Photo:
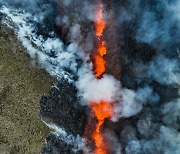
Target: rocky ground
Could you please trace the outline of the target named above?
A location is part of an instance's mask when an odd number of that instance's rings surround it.
[[[27,153],[34,154],[39,153],[42,149],[44,142],[45,138],[49,131],[45,125],[42,122],[39,115],[39,101],[42,95],[46,95],[52,85],[56,80],[43,70],[34,65],[25,51],[26,51],[18,41],[13,31],[0,23],[0,154],[11,154],[15,153],[22,154]]]

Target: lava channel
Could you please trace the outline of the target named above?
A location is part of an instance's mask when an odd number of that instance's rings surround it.
[[[98,102],[90,102],[90,107],[93,113],[89,119],[89,121],[85,128],[84,137],[85,139],[89,138],[87,136],[88,132],[87,132],[89,129],[90,137],[94,142],[94,147],[95,145],[93,152],[95,154],[107,154],[109,150],[108,146],[105,141],[103,137],[103,135],[101,129],[104,123],[105,119],[111,118],[113,115],[113,103],[107,101],[102,98],[102,100]],[[106,27],[106,22],[103,17],[103,7],[102,2],[100,2],[98,8],[98,10],[96,14],[95,23],[95,28],[97,40],[97,48],[93,55],[93,60],[94,72],[95,76],[99,79],[101,79],[105,73],[106,69],[106,62],[104,58],[107,52],[106,43],[104,39],[103,38],[103,33]],[[95,128],[92,131],[92,122],[91,122],[94,117],[95,119],[96,117],[97,121]]]

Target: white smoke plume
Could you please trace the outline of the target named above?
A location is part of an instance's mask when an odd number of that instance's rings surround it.
[[[121,118],[122,117],[130,117],[135,115],[141,111],[143,107],[144,106],[148,104],[156,104],[159,102],[159,98],[158,94],[155,93],[151,87],[147,86],[147,87],[140,88],[136,91],[124,88],[123,88],[118,92],[121,94],[121,98],[118,103],[115,104],[115,114],[112,120],[115,121]]]
[[[122,130],[119,134],[119,138],[114,135],[111,139],[117,143],[119,148],[117,153],[123,151],[128,154],[136,154],[143,153],[148,154],[153,153],[180,154],[179,128],[180,110],[180,100],[175,98],[170,102],[162,102],[160,92],[156,85],[163,86],[168,89],[168,86],[173,86],[179,89],[180,81],[180,67],[177,49],[179,49],[179,29],[176,22],[180,19],[179,12],[180,0],[166,1],[160,0],[159,2],[155,1],[148,2],[141,0],[134,1],[132,0],[126,0],[127,5],[118,5],[120,2],[115,1],[118,12],[118,19],[117,23],[120,28],[118,35],[130,35],[128,34],[121,34],[124,23],[129,23],[132,28],[128,28],[133,32],[133,39],[138,43],[143,43],[152,47],[157,53],[145,63],[141,61],[136,61],[132,53],[132,59],[128,59],[128,64],[135,70],[126,70],[134,74],[138,68],[135,66],[142,66],[146,69],[139,70],[138,74],[128,77],[137,83],[134,88],[130,88],[116,80],[112,75],[106,75],[101,79],[97,80],[92,72],[92,64],[86,62],[90,59],[88,54],[93,47],[92,43],[93,41],[90,31],[87,38],[83,38],[81,30],[82,28],[80,23],[70,24],[70,17],[66,14],[55,19],[57,25],[63,25],[68,28],[70,32],[69,36],[71,43],[66,47],[60,38],[55,36],[53,31],[48,32],[55,37],[50,38],[46,38],[41,35],[36,34],[36,26],[29,21],[37,23],[43,21],[46,11],[44,13],[40,8],[40,14],[36,16],[32,15],[36,12],[37,2],[22,1],[22,5],[29,4],[34,7],[32,14],[29,10],[30,6],[25,7],[28,13],[15,9],[11,9],[5,6],[1,7],[1,12],[7,15],[6,24],[9,18],[14,24],[11,28],[15,28],[18,38],[26,48],[32,58],[37,58],[42,66],[49,72],[60,80],[62,77],[67,78],[70,82],[74,82],[76,86],[78,90],[78,96],[82,105],[87,105],[91,102],[99,102],[102,98],[110,102],[115,102],[115,114],[111,121],[119,121],[122,117],[127,119],[136,117],[133,123],[122,124]],[[94,19],[94,11],[96,4],[91,4],[85,1],[82,8],[78,10],[82,16],[85,16],[87,20],[92,22]],[[71,6],[74,1],[70,0],[63,0],[62,3],[66,6]],[[71,74],[75,74],[79,77],[75,83]],[[76,59],[81,59],[83,64],[79,66]],[[144,47],[142,53],[145,54],[148,52]],[[74,19],[80,20],[80,17],[75,18],[76,14],[73,15]],[[86,42],[81,46],[82,39]],[[20,3],[20,1],[14,1],[14,3]],[[70,74],[67,70],[66,69],[70,70]]]
[[[82,102],[86,104],[93,102],[98,102],[102,100],[103,99],[106,101],[110,102],[114,102],[114,101],[119,99],[120,95],[119,90],[120,92],[120,82],[115,80],[116,79],[112,76],[108,75],[104,75],[104,77],[100,79],[95,78],[93,73],[91,72],[87,73],[89,72],[84,73],[80,72],[80,76],[79,80],[76,84],[76,85],[80,91],[79,92],[79,97],[82,97]]]
[[[31,16],[31,14],[23,14],[17,11],[11,11],[6,7],[4,6],[1,11],[9,16],[9,17],[13,22],[18,27],[17,32],[18,37],[22,43],[27,49],[32,58],[38,57],[40,63],[52,74],[58,77],[63,76],[68,78],[65,71],[64,73],[62,68],[67,68],[76,73],[77,71],[76,55],[77,51],[81,49],[77,47],[76,43],[79,43],[77,39],[81,34],[80,29],[80,25],[75,25],[71,28],[70,32],[72,37],[71,38],[74,43],[70,44],[65,50],[63,43],[59,38],[45,39],[41,36],[38,36],[33,32],[35,29],[32,24],[26,24],[29,19],[36,21],[39,19]],[[87,104],[90,102],[97,102],[104,99],[110,102],[117,102],[115,110],[116,115],[113,119],[117,119],[121,117],[129,117],[134,115],[140,112],[146,102],[149,101],[157,103],[159,99],[158,95],[153,93],[153,90],[149,87],[141,88],[136,91],[124,88],[121,87],[121,83],[109,75],[105,75],[101,80],[96,79],[91,71],[91,67],[87,66],[90,64],[85,64],[83,68],[78,71],[79,79],[76,83],[76,85],[79,90],[78,95],[81,99],[82,104]],[[153,71],[157,66],[161,67],[161,66],[156,65],[152,62],[150,69],[150,73],[156,80],[160,74],[159,72],[158,75],[154,74],[158,71]],[[55,51],[56,58],[53,58],[47,55],[52,51]],[[81,51],[79,54],[83,59],[88,60],[88,57],[84,57]],[[173,62],[171,70],[173,71],[174,67],[177,64]],[[166,74],[173,76],[172,71]],[[68,20],[66,17],[65,23],[68,24]],[[33,42],[37,47],[32,46]],[[169,82],[173,80],[165,79]],[[162,80],[161,76],[164,74],[162,74],[159,78]],[[162,67],[163,69],[165,69],[164,65]],[[179,78],[175,76],[177,80]],[[93,8],[93,4],[91,7]],[[178,81],[174,81],[177,83]],[[139,3],[135,4],[138,5]]]
[[[64,45],[60,39],[58,38],[50,38],[44,39],[43,36],[39,36],[34,33],[35,29],[34,25],[30,23],[28,23],[29,20],[33,20],[34,22],[38,21],[38,18],[32,16],[31,14],[27,13],[22,13],[17,10],[10,9],[5,6],[3,6],[1,10],[1,12],[7,15],[7,19],[3,20],[7,25],[9,20],[11,20],[12,21],[14,25],[13,26],[9,25],[11,28],[15,28],[17,35],[17,36],[27,50],[27,51],[31,57],[32,58],[38,58],[39,62],[41,65],[43,67],[49,72],[53,75],[57,76],[57,78],[61,78],[62,76],[70,80],[71,77],[66,75],[67,73],[63,71],[63,67],[69,68],[71,71],[76,72],[77,70],[77,65],[75,61],[77,56],[76,55],[75,51],[77,51],[77,49],[76,44],[71,44],[65,49]],[[48,55],[52,52],[55,52],[56,58],[51,57]]]

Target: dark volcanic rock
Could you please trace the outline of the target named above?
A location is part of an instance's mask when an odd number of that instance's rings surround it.
[[[50,134],[47,138],[46,140],[47,142],[42,152],[44,154],[81,154],[82,152],[77,149],[73,146],[66,143],[60,139],[55,135],[54,134]]]
[[[68,83],[68,82],[64,80],[58,82],[57,87],[52,88],[49,94],[49,96],[45,96],[41,98],[40,105],[41,107],[40,112],[43,119],[48,119],[52,120],[53,123],[65,129],[65,131],[71,134],[78,135],[76,134],[82,135],[86,124],[86,119],[85,108],[81,107],[79,107],[76,94],[77,93],[77,89],[75,88],[73,84]]]

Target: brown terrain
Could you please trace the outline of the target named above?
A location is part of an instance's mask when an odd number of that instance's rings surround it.
[[[42,149],[44,143],[45,138],[49,131],[45,125],[42,122],[39,115],[39,101],[42,96],[47,94],[55,80],[55,79],[46,72],[38,67],[32,64],[32,61],[21,44],[17,39],[13,31],[0,23],[0,154],[11,154],[16,153],[21,154],[33,154],[40,153]]]

